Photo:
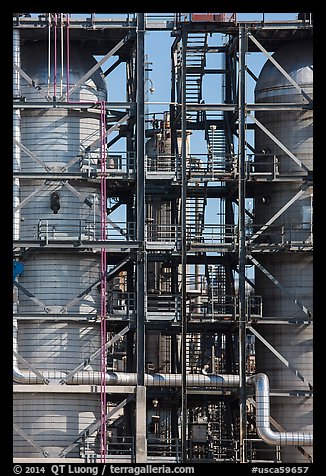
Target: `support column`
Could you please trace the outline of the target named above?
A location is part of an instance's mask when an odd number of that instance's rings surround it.
[[[181,73],[181,90],[182,94],[181,115],[181,156],[181,170],[182,176],[181,199],[181,227],[182,249],[182,255],[181,266],[182,270],[181,303],[181,317],[182,321],[181,326],[181,360],[182,378],[181,401],[181,409],[182,425],[181,429],[182,449],[182,462],[187,462],[187,399],[186,376],[186,346],[187,332],[186,309],[186,292],[187,254],[186,231],[186,209],[187,187],[186,154],[187,147],[186,120],[186,59],[187,37],[187,31],[182,31],[182,50]]]
[[[144,103],[144,67],[145,63],[144,58],[144,13],[137,13],[137,57],[136,62],[137,90],[136,105],[137,103],[136,130],[136,148],[137,170],[136,208],[137,212],[137,239],[140,245],[137,255],[137,276],[136,290],[137,294],[136,298],[137,304],[136,346],[137,378],[136,401],[136,463],[143,463],[147,461],[146,436],[146,402],[145,373],[145,292],[145,199],[145,170],[144,166],[145,154],[145,147],[144,134],[145,130]]]
[[[239,288],[238,292],[239,308],[239,368],[240,386],[239,390],[240,410],[240,448],[241,462],[245,462],[244,440],[246,437],[246,320],[245,297],[245,263],[246,257],[245,234],[245,150],[246,139],[245,134],[245,71],[246,35],[244,26],[239,28],[239,58],[238,97],[239,119],[238,162],[239,177],[238,178],[238,198],[239,202],[238,213],[238,219],[239,247],[238,251],[239,269]]]

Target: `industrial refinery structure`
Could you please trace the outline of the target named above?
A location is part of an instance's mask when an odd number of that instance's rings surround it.
[[[13,340],[14,462],[235,462],[311,463],[313,455],[312,422],[312,258],[313,240],[312,217],[312,14],[294,14],[294,20],[239,20],[236,13],[221,13],[85,15],[16,13],[13,18],[13,278]],[[169,103],[153,114],[146,92],[150,82],[146,60],[145,33],[165,30],[170,36],[171,67]],[[117,68],[125,70],[125,101],[110,101],[109,77]],[[206,76],[218,77],[220,103],[206,102]],[[266,61],[258,77],[247,65],[248,52],[260,56]],[[197,133],[203,136],[202,153],[191,154],[191,142]],[[249,76],[254,82],[254,101],[248,101]]]

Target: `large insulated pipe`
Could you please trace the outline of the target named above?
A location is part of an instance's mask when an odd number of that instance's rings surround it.
[[[269,380],[266,374],[260,373],[252,377],[255,383],[256,401],[256,425],[258,436],[269,445],[290,446],[313,446],[313,436],[311,433],[297,432],[274,432],[270,427],[270,403]]]
[[[255,386],[256,398],[256,423],[257,433],[261,439],[269,445],[290,446],[311,446],[313,443],[313,436],[311,433],[283,432],[275,432],[270,429],[270,406],[269,383],[267,375],[260,373],[254,376],[250,376],[245,379],[248,386]],[[239,387],[239,375],[220,375],[186,374],[186,381],[187,387],[218,387],[220,388]],[[145,385],[150,386],[181,387],[182,383],[182,374],[157,374],[145,374]],[[137,385],[137,373],[110,372],[106,374],[106,385]],[[99,385],[101,380],[101,373],[97,372],[82,371],[76,373],[69,381],[70,384],[86,384]],[[42,379],[31,371],[22,372],[18,367],[17,360],[14,360],[14,380],[18,383],[42,383]],[[61,371],[42,371],[43,379],[54,380],[57,382],[64,381],[68,374]],[[14,350],[16,350],[17,336],[14,332]],[[13,327],[17,332],[17,326]]]

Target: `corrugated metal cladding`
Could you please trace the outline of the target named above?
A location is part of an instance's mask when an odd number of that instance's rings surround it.
[[[37,393],[35,394],[15,394],[13,406],[13,410],[15,417],[15,423],[27,434],[33,439],[33,441],[49,453],[49,457],[57,457],[61,450],[73,443],[77,435],[82,432],[85,428],[99,419],[99,403],[97,395],[87,394],[89,395],[41,394]],[[29,444],[18,434],[14,433],[14,440],[15,456],[34,458],[39,458],[41,456],[39,452]],[[69,457],[79,457],[79,451],[77,446],[69,453]]]
[[[92,240],[99,231],[99,183],[86,184],[76,180],[71,183],[76,193],[58,182],[46,183],[40,179],[21,180],[21,202],[42,185],[44,189],[32,197],[21,209],[21,239],[68,240],[81,238]],[[52,457],[58,456],[59,452],[74,441],[79,433],[100,417],[99,412],[100,406],[99,395],[36,393],[14,393],[14,422]],[[99,114],[95,112],[39,109],[23,111],[21,121],[21,142],[53,172],[58,172],[99,137]],[[56,370],[70,372],[100,347],[100,334],[98,324],[72,321],[65,322],[41,321],[19,321],[18,336],[19,353],[40,371]],[[25,270],[19,282],[53,313],[65,313],[64,307],[98,279],[100,270],[99,257],[93,253],[77,254],[70,252],[50,252],[29,254],[24,262]],[[22,51],[22,68],[42,87],[42,92],[47,93],[47,44],[40,42],[23,45]],[[106,100],[106,83],[98,70],[80,89],[71,95],[70,101],[95,101]],[[70,88],[95,64],[94,58],[72,41],[72,49],[70,69]],[[68,313],[93,314],[98,313],[100,297],[96,286],[92,291],[68,309]],[[14,433],[14,457],[42,457],[41,453],[22,437]],[[20,290],[19,295],[19,312],[46,312]],[[21,172],[44,172],[43,166],[22,151],[21,160]],[[40,100],[40,94],[22,79],[21,93],[29,100]],[[50,197],[53,190],[60,194],[60,210],[55,215],[50,208]],[[99,370],[99,360],[95,359],[88,368],[89,371]],[[73,172],[80,171],[80,164],[78,159],[68,171]],[[79,457],[77,446],[67,456]],[[66,71],[64,71],[63,91],[66,91]],[[50,85],[49,96],[53,97],[53,84]],[[91,159],[95,164],[98,158],[94,153]],[[61,89],[57,83],[57,95]],[[95,210],[93,204],[97,203]]]
[[[307,382],[311,383],[313,378],[312,369],[312,325],[265,324],[256,327],[260,334],[290,362],[291,366],[306,378],[304,383],[264,345],[256,339],[256,352],[257,370],[269,375],[271,390],[309,389]],[[278,158],[280,174],[298,176],[298,180],[284,183],[277,182],[256,186],[257,193],[255,203],[255,222],[262,225],[269,219],[298,192],[302,183],[299,176],[306,173],[260,129],[256,126],[256,151],[266,154],[266,163],[274,153]],[[257,113],[258,120],[292,152],[303,163],[311,170],[313,161],[312,134],[313,118],[311,110],[294,112],[286,111]],[[274,253],[260,254],[259,261],[291,293],[311,311],[313,303],[312,295],[313,279],[312,254],[293,251],[280,254]],[[308,95],[312,97],[313,72],[312,67],[312,42],[306,40],[290,42],[275,53],[274,57]],[[271,397],[271,414],[283,427],[287,431],[312,431],[312,398]],[[269,60],[262,70],[257,83],[255,93],[257,102],[305,102],[303,97],[276,68]],[[256,294],[263,296],[263,313],[264,317],[289,318],[308,317],[295,303],[292,299],[278,289],[260,270],[256,273]],[[310,221],[312,188],[310,188],[275,221],[274,225],[292,226],[292,234],[286,234],[286,240],[290,242],[309,240],[311,233]],[[307,462],[306,458],[295,448],[283,447],[282,452],[282,462]],[[304,223],[302,231],[294,232],[299,225]],[[307,452],[312,455],[312,448],[306,447]],[[270,239],[274,240],[271,228]],[[262,161],[260,156],[256,161]]]

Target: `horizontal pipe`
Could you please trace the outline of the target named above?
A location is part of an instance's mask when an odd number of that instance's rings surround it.
[[[246,376],[246,382],[248,386],[254,386],[256,395],[256,425],[257,433],[261,439],[269,445],[290,446],[312,446],[313,442],[313,436],[311,433],[295,432],[275,432],[270,429],[270,401],[269,380],[266,374],[260,373],[253,376]],[[38,375],[31,370],[25,371],[19,369],[17,357],[14,354],[13,363],[13,378],[14,382],[22,384],[60,383],[65,385],[65,379],[70,372],[57,371],[53,370],[40,372],[37,370]],[[221,374],[186,374],[186,383],[187,387],[204,387],[235,388],[239,387],[240,382],[239,375]],[[156,387],[181,387],[182,383],[182,374],[161,374],[157,373],[149,374],[145,374],[145,386]],[[106,386],[114,386],[137,385],[137,373],[109,372],[106,375]],[[79,371],[70,379],[69,384],[77,385],[79,384],[100,385],[101,381],[101,372],[91,371]],[[13,327],[13,349],[18,355],[18,328],[17,319],[14,318]]]
[[[265,442],[270,445],[287,446],[313,446],[313,437],[312,433],[296,432],[274,432],[270,426],[270,399],[269,380],[266,374],[260,373],[248,379],[250,384],[253,381],[255,385],[256,413],[256,427],[258,436]]]

